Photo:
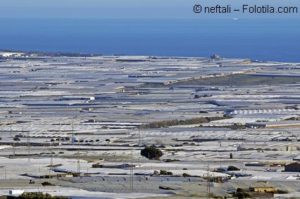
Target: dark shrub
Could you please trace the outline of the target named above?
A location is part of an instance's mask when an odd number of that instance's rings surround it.
[[[17,198],[24,199],[66,199],[69,197],[57,196],[52,196],[49,194],[45,193],[45,194],[41,192],[26,192],[24,193]]]
[[[43,187],[44,186],[55,186],[51,183],[46,181],[41,183]]]
[[[164,170],[160,170],[160,175],[173,175],[173,173],[169,171]]]
[[[153,144],[153,146],[149,146],[148,148],[148,146],[141,150],[141,155],[151,160],[156,159],[154,160],[158,160],[163,154],[163,153],[160,149],[156,148]]]
[[[240,169],[234,166],[228,166],[227,170],[230,171],[239,171]]]
[[[189,174],[185,173],[183,173],[182,176],[185,177],[191,177]]]

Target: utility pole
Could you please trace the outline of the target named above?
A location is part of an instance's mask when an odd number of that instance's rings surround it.
[[[15,138],[14,136],[13,141],[13,156],[14,158],[16,154],[15,147],[15,141],[16,143]],[[10,125],[10,135],[12,135],[12,128]]]
[[[132,193],[133,191],[133,182],[134,178],[133,171],[133,166],[130,166],[130,189]]]
[[[210,199],[211,191],[211,190],[210,184],[211,186],[210,182],[211,184],[210,179],[211,181],[209,170],[210,168],[208,164],[207,175],[207,198]]]
[[[16,153],[15,150],[15,141],[13,141],[13,156],[14,158]]]
[[[141,133],[141,129],[139,127],[139,141],[138,146],[142,146],[143,142],[142,134]]]
[[[88,160],[86,163],[86,169],[87,171],[86,172],[88,176],[89,174],[89,169]]]
[[[81,169],[80,168],[80,160],[78,158],[77,163],[77,173],[80,175],[81,170],[80,172]]]
[[[61,122],[59,122],[59,136],[61,136],[62,135],[61,130]],[[58,144],[60,147],[61,144],[60,139]]]
[[[71,134],[71,143],[73,146],[74,143],[74,139],[73,141],[74,137],[74,125],[73,127],[74,123],[73,125],[74,121],[72,119],[71,128],[72,128],[71,131],[72,131]]]
[[[72,119],[71,128],[71,132],[72,130],[71,135],[71,144],[74,145],[76,140],[75,137],[74,129],[75,131],[74,126],[74,119]]]
[[[28,131],[27,134],[27,144],[28,158],[28,162],[30,162],[30,156],[31,150],[30,146],[31,148],[30,143],[30,132],[32,128],[32,124],[30,125],[31,127]]]
[[[133,192],[134,186],[133,182],[134,178],[134,174],[133,159],[133,149],[132,147],[131,154],[131,166],[129,163],[130,175],[130,191]]]
[[[142,142],[141,144],[142,139],[141,141],[141,135],[140,128],[138,129],[139,137],[139,141],[138,146],[141,146]]]
[[[52,169],[53,163],[53,147],[52,149],[53,146],[51,142],[50,144],[50,166]]]

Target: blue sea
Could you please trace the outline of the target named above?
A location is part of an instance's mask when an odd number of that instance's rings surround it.
[[[91,53],[96,53],[106,55],[120,54],[127,55],[179,56],[195,56],[206,57],[216,53],[223,57],[242,58],[247,58],[264,61],[277,61],[300,62],[300,19],[277,18],[267,19],[252,18],[235,20],[230,18],[224,19],[152,19],[154,20],[146,19],[2,19],[0,21],[0,49],[31,51],[58,52]]]

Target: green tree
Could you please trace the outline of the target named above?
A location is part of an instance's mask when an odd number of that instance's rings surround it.
[[[163,154],[163,152],[161,150],[157,148],[153,145],[151,146],[147,146],[143,149],[141,151],[141,155],[151,160],[158,160]]]

